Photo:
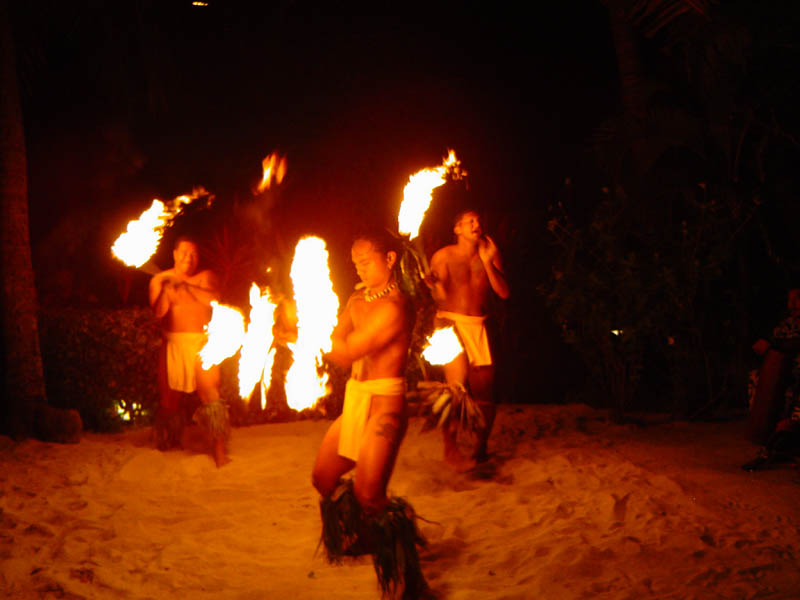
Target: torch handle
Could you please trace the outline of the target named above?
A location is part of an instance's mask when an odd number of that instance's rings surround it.
[[[421,271],[420,275],[424,278],[428,277],[430,274],[430,267],[423,247],[422,238],[419,236],[411,240],[411,243],[417,251],[416,253],[421,267]]]
[[[148,261],[142,265],[135,267],[139,270],[152,276],[157,274],[162,271],[155,265]]]

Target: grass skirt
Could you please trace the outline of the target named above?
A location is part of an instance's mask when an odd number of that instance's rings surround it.
[[[230,426],[227,406],[218,401],[201,405],[195,412],[192,419],[213,439],[221,439],[228,440],[230,435]]]
[[[380,515],[370,516],[364,513],[355,497],[352,480],[343,481],[330,497],[321,499],[320,504],[322,523],[322,533],[320,544],[324,546],[328,561],[337,565],[345,557],[350,557],[371,554],[379,585],[384,595],[395,597],[400,593],[400,597],[407,600],[419,598],[428,589],[420,566],[417,545],[426,546],[426,541],[416,527],[416,515],[412,506],[402,498],[392,497],[386,509]]]

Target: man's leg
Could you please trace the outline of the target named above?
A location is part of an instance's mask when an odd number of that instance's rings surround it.
[[[444,445],[444,457],[446,462],[452,467],[458,471],[466,471],[474,467],[476,463],[473,459],[464,456],[460,451],[457,444],[457,425],[454,423],[448,423],[442,428]],[[469,372],[469,366],[467,357],[465,353],[461,353],[458,357],[443,367],[445,379],[448,384],[466,386]]]
[[[338,449],[342,417],[338,417],[325,434],[316,457],[312,472],[312,483],[320,494],[320,514],[322,525],[321,544],[325,549],[328,562],[337,563],[345,556],[359,556],[370,552],[368,537],[364,537],[363,533],[366,529],[362,511],[353,491],[351,480],[342,481],[341,477],[353,468],[355,462],[338,454]]]
[[[470,390],[483,415],[485,424],[484,428],[478,432],[478,439],[473,457],[478,462],[488,461],[488,442],[496,415],[496,407],[492,397],[495,368],[492,364],[487,366],[474,367],[470,370],[469,377]]]
[[[175,447],[180,447],[182,442],[183,422],[183,416],[181,408],[182,393],[171,389],[168,384],[166,354],[166,342],[160,348],[158,375],[157,379],[159,391],[159,404],[154,421],[154,430],[157,446],[161,450],[166,450]]]
[[[211,449],[217,468],[231,461],[227,455],[227,443],[229,435],[229,425],[227,411],[227,407],[222,404],[219,392],[220,378],[221,378],[219,365],[212,366],[209,370],[203,370],[199,356],[195,365],[195,373],[198,396],[202,404],[199,410],[207,413],[203,418],[206,431],[210,438]]]
[[[403,398],[394,396],[374,396],[365,432],[364,439],[357,462],[354,483],[354,491],[359,502],[366,513],[374,515],[380,513],[387,505],[386,489],[394,466],[401,442],[407,430],[408,421]]]
[[[400,397],[379,396],[372,399],[371,413],[367,425],[364,442],[357,461],[354,483],[354,493],[364,516],[366,546],[371,554],[379,585],[385,597],[420,600],[428,588],[421,568],[417,547],[426,543],[416,526],[416,515],[412,506],[402,498],[387,498],[387,486],[393,470],[400,446],[408,425],[404,399]]]
[[[336,488],[342,475],[352,469],[355,463],[351,460],[339,455],[338,450],[339,437],[342,417],[340,416],[335,420],[326,433],[319,449],[312,472],[312,483],[319,493],[324,497],[330,496]]]

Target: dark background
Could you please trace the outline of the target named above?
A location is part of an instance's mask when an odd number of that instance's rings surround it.
[[[283,282],[297,237],[312,233],[327,239],[336,291],[344,297],[355,281],[348,253],[352,233],[365,221],[393,227],[407,177],[422,168],[437,166],[452,147],[469,173],[466,182],[449,183],[437,192],[423,231],[429,251],[449,241],[451,215],[463,205],[479,207],[504,256],[514,297],[498,309],[507,361],[507,396],[534,379],[545,397],[564,390],[556,381],[569,379],[569,361],[535,288],[549,270],[544,213],[556,189],[584,158],[586,136],[616,104],[615,62],[605,7],[597,1],[559,2],[532,12],[478,3],[380,3],[321,6],[292,2],[262,3],[212,0],[207,7],[183,1],[15,5],[12,19],[19,57],[29,164],[31,236],[40,300],[45,305],[109,306],[146,303],[147,276],[112,259],[109,248],[126,224],[157,198],[168,200],[201,184],[216,196],[209,210],[189,210],[167,232],[154,264],[168,268],[171,237],[187,231],[200,234],[210,247],[227,230],[229,246],[244,246],[250,263],[227,277],[228,301],[241,303],[254,268],[275,267],[274,285]],[[258,197],[253,191],[261,176],[261,160],[273,150],[288,158],[288,176],[278,188]]]

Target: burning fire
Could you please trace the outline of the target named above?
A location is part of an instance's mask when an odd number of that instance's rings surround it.
[[[428,338],[428,345],[422,352],[423,358],[429,363],[433,365],[444,365],[449,363],[464,351],[460,341],[453,327],[449,327],[438,329]]]
[[[234,355],[241,345],[245,334],[244,317],[237,309],[211,301],[212,316],[206,328],[209,339],[199,353],[202,368],[207,369],[222,362],[226,358]]]
[[[432,199],[433,190],[445,183],[448,173],[452,173],[453,177],[457,179],[466,174],[460,167],[461,162],[457,159],[454,151],[450,150],[448,156],[440,167],[424,169],[411,176],[404,189],[403,198],[398,216],[398,231],[404,235],[409,235],[409,239],[415,239],[419,234],[419,229]]]
[[[140,267],[147,262],[157,249],[164,230],[183,209],[184,205],[189,204],[198,197],[208,195],[207,191],[203,187],[198,187],[193,190],[192,194],[179,196],[167,204],[155,198],[150,207],[141,214],[139,218],[128,223],[126,231],[117,238],[111,249],[114,256],[129,266]]]
[[[297,312],[297,342],[289,345],[293,353],[294,361],[286,376],[285,390],[289,407],[298,410],[309,408],[320,398],[326,394],[327,374],[318,375],[318,368],[322,362],[322,353],[331,350],[331,334],[336,323],[339,304],[329,277],[328,254],[324,241],[316,237],[306,237],[297,243],[290,273],[294,289]]]
[[[281,183],[285,175],[287,168],[287,162],[285,157],[280,157],[275,153],[271,153],[263,159],[262,163],[263,173],[262,180],[257,188],[258,194],[271,187],[273,177],[277,185]]]
[[[275,353],[275,349],[270,349],[273,342],[273,335],[272,330],[276,305],[271,300],[268,293],[262,293],[257,285],[253,283],[250,290],[250,320],[242,343],[239,364],[239,392],[242,399],[248,400],[258,382],[261,381],[261,408],[264,409],[266,404],[266,394],[270,384],[271,371]]]

